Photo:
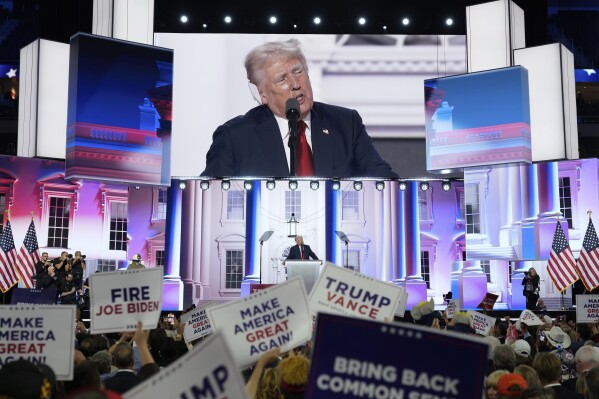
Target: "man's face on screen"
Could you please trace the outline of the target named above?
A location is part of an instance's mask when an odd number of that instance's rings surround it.
[[[277,57],[266,63],[264,77],[264,81],[258,86],[264,103],[278,116],[285,117],[285,109],[286,101],[290,98],[295,98],[299,101],[301,118],[305,118],[309,113],[313,105],[313,94],[308,72],[297,58],[291,58]]]

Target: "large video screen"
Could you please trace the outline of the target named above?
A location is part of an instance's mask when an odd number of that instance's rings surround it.
[[[66,179],[86,179],[149,185],[168,185],[170,181],[170,153],[173,77],[173,54],[172,50],[84,34],[78,34],[72,37],[70,47],[70,61],[66,164]]]
[[[466,69],[466,55],[465,36],[393,35],[218,34],[156,33],[154,44],[175,50],[174,86],[173,151],[178,156],[172,160],[172,176],[189,177],[203,174],[210,177],[238,176],[289,177],[289,161],[286,157],[287,141],[284,137],[286,127],[284,118],[277,120],[266,106],[259,107],[249,90],[244,60],[250,50],[267,42],[298,39],[307,61],[309,78],[315,102],[342,107],[355,112],[317,105],[313,110],[309,127],[316,176],[325,178],[336,177],[389,177],[406,174],[394,167],[402,154],[386,155],[384,161],[391,165],[391,173],[374,160],[377,151],[371,152],[370,139],[387,143],[409,139],[424,139],[423,80],[435,77],[464,73]],[[212,159],[219,160],[219,169],[206,164],[206,155],[214,142]],[[213,134],[218,131],[220,140],[214,141]],[[368,135],[362,135],[362,123]],[[246,114],[246,118],[231,120]]]
[[[530,163],[532,159],[530,123],[530,111],[528,91],[528,73],[524,67],[512,67],[427,80],[425,83],[427,170],[438,171],[452,170],[476,166],[522,162]]]

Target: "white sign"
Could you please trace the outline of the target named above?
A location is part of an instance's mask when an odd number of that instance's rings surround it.
[[[24,359],[36,363],[45,364],[52,368],[58,380],[73,380],[73,368],[75,329],[75,317],[76,307],[72,305],[0,305],[0,367],[15,360]]]
[[[539,326],[544,324],[544,321],[543,321],[530,310],[526,309],[521,314],[519,318],[520,323],[524,323],[528,326]]]
[[[305,286],[299,276],[284,283],[256,292],[245,298],[232,302],[207,308],[208,317],[212,324],[215,331],[222,333],[233,354],[235,362],[239,367],[244,367],[255,363],[263,353],[275,347],[280,347],[283,352],[301,344],[311,337],[312,327]]]
[[[495,318],[472,310],[468,310],[467,313],[472,317],[473,323],[473,328],[475,329],[476,333],[480,335],[487,336],[492,328],[495,324]]]
[[[214,331],[207,314],[206,308],[212,304],[205,304],[207,305],[195,309],[182,315],[179,322],[184,325],[184,331],[183,333],[185,342],[190,342],[203,337],[213,332]]]
[[[243,381],[241,376],[233,361],[230,350],[222,336],[218,333],[212,335],[191,351],[148,380],[130,390],[124,395],[125,399],[169,398],[174,399],[216,398],[247,398]]]
[[[90,276],[90,304],[91,330],[93,334],[136,330],[137,322],[141,320],[144,329],[152,329],[156,327],[161,313],[163,272],[163,268],[147,268],[103,273],[95,273]]]
[[[599,295],[576,295],[576,309],[576,323],[596,323],[599,319]]]
[[[404,317],[407,304],[408,297],[408,293],[404,290],[400,296],[400,298],[399,302],[395,311],[395,315],[399,317]],[[392,320],[387,320],[390,321],[394,321]]]
[[[316,313],[320,312],[385,321],[393,321],[396,308],[400,302],[401,295],[406,291],[403,287],[397,286],[327,262],[320,276],[311,293],[309,300],[311,312]]]
[[[453,319],[456,312],[460,311],[459,310],[456,300],[452,300],[448,303],[445,313],[446,311],[446,314],[449,319]]]

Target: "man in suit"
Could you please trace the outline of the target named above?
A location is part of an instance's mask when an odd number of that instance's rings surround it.
[[[314,101],[306,60],[296,38],[281,42],[269,42],[255,48],[246,56],[245,65],[252,95],[261,105],[219,126],[213,136],[213,142],[206,156],[206,168],[201,175],[211,177],[255,176],[260,177],[286,177],[290,175],[289,127],[286,117],[286,101],[294,97],[299,103],[299,124],[306,123],[305,133],[312,170],[303,175],[298,167],[297,176],[338,177],[372,177],[393,178],[398,177],[376,151],[357,111]]]
[[[288,255],[286,260],[295,260],[293,259],[302,260],[309,260],[310,258],[314,260],[318,260],[318,258],[308,245],[304,245],[303,236],[296,236],[295,241],[296,245],[291,247]]]
[[[105,384],[106,388],[122,394],[129,390],[138,384],[140,381],[133,369],[135,361],[133,349],[129,343],[123,342],[117,344],[113,352],[113,364],[118,370],[113,376],[105,380]]]

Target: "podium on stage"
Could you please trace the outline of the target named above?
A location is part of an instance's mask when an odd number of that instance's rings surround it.
[[[294,278],[295,276],[299,276],[303,279],[308,295],[309,295],[313,287],[317,281],[323,264],[323,260],[287,260],[283,262],[287,270],[287,280]]]

